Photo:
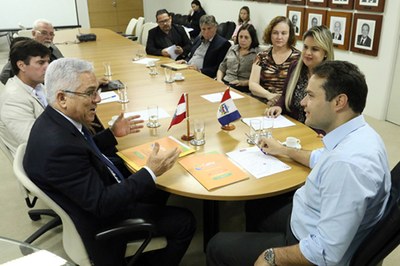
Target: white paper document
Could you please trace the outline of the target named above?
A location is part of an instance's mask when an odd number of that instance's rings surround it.
[[[228,157],[230,157],[236,163],[242,167],[252,175],[258,179],[267,176],[281,172],[291,169],[291,167],[281,161],[273,156],[264,154],[258,147],[254,146],[254,147],[245,148],[234,151],[227,153]]]
[[[292,122],[285,117],[281,115],[279,115],[279,116],[273,119],[273,128],[280,128],[292,126],[295,126],[295,123]],[[266,119],[266,117],[260,116],[260,117],[242,118],[242,121],[249,126],[250,126],[250,120],[257,119],[262,121],[262,120]]]
[[[134,61],[132,61],[133,63],[147,65],[150,63],[148,62],[155,62],[159,60],[160,59],[152,58],[144,58]]]
[[[64,265],[67,261],[64,259],[48,251],[44,250],[41,250],[36,252],[20,258],[1,264],[3,266],[27,266],[25,265],[34,266],[59,266]]]
[[[103,92],[100,94],[101,100],[100,104],[112,102],[118,102],[120,99],[118,94],[113,91],[109,91],[107,92]]]
[[[175,52],[175,51],[177,47],[176,45],[172,45],[172,46],[166,48],[169,55],[170,55],[171,59],[176,60],[176,58],[180,55],[176,53]]]
[[[213,94],[201,95],[201,97],[213,103],[218,102],[220,102],[225,91],[222,92],[214,93]],[[233,91],[230,91],[230,95],[232,99],[240,99],[245,97]]]

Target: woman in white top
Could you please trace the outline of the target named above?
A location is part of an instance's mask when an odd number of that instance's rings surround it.
[[[233,34],[232,35],[231,40],[233,40],[236,44],[236,37],[241,26],[245,24],[252,24],[250,20],[250,10],[248,6],[243,6],[240,10],[238,18],[238,23]]]

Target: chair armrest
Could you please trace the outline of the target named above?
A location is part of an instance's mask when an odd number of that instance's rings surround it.
[[[117,236],[124,235],[135,232],[145,232],[150,233],[151,236],[155,231],[155,226],[151,223],[143,219],[139,218],[134,218],[136,219],[127,219],[121,222],[103,230],[95,235],[97,241],[98,240],[105,240],[116,237]]]
[[[139,38],[135,35],[129,34],[121,34],[122,36],[134,41],[138,39]]]

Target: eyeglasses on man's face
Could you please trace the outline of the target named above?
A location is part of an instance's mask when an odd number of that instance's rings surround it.
[[[103,89],[99,88],[95,90],[91,90],[86,92],[78,92],[67,90],[62,90],[63,92],[72,94],[84,97],[88,97],[92,99],[93,101],[98,95],[99,97],[102,90]]]
[[[40,31],[40,30],[35,31],[39,34],[40,34],[44,36],[54,37],[55,36],[54,32],[50,32],[43,30]]]

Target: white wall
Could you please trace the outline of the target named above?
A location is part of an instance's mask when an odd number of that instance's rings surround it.
[[[386,0],[384,13],[379,51],[377,57],[368,56],[352,52],[335,49],[335,58],[339,60],[346,60],[358,65],[362,72],[365,74],[369,88],[367,103],[364,113],[375,118],[383,120],[386,116],[387,109],[394,72],[395,61],[397,50],[399,43],[398,37],[400,33],[400,1],[396,0]],[[208,14],[214,15],[218,22],[230,20],[236,21],[240,7],[246,5],[250,7],[252,21],[258,31],[258,35],[261,36],[264,29],[270,20],[277,15],[286,15],[286,5],[282,4],[265,3],[235,0],[201,0],[202,5]],[[189,12],[191,0],[143,0],[144,8],[144,14],[147,21],[155,21],[155,13],[158,9],[165,8],[171,12],[185,14]],[[298,42],[297,47],[301,49],[302,44]]]

